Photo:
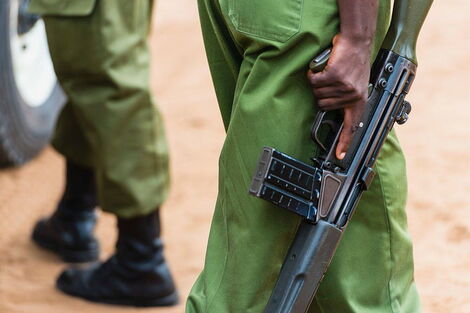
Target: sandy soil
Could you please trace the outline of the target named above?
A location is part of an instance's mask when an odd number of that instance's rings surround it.
[[[56,257],[37,248],[29,240],[31,227],[39,217],[49,213],[60,195],[63,182],[63,160],[49,148],[36,159],[22,168],[0,171],[0,313],[135,312],[155,312],[184,313],[184,299],[202,267],[206,242],[216,194],[217,160],[224,136],[205,58],[197,17],[195,1],[183,0],[158,2],[152,42],[154,54],[153,85],[165,118],[172,156],[173,186],[171,196],[164,208],[164,235],[167,246],[167,255],[181,291],[182,304],[174,308],[154,309],[131,309],[92,304],[65,296],[54,289],[54,278],[65,266]],[[407,156],[410,194],[408,208],[410,229],[415,243],[416,277],[426,313],[466,313],[470,312],[470,203],[466,193],[470,184],[470,156],[468,122],[470,91],[470,53],[468,15],[470,4],[467,0],[436,1],[422,33],[419,46],[420,68],[410,99],[414,106],[411,120],[398,130]],[[114,217],[102,213],[97,232],[103,247],[103,259],[112,252],[115,236]]]

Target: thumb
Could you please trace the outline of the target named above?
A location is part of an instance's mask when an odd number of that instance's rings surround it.
[[[354,112],[352,108],[345,108],[344,111],[343,127],[340,136],[337,146],[336,151],[336,155],[337,159],[342,160],[345,156],[354,135],[355,130],[354,127],[355,123]]]

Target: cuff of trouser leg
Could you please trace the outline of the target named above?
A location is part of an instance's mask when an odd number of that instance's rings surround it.
[[[113,214],[120,218],[126,219],[139,217],[150,214],[156,210],[156,208],[160,208],[168,196],[168,187],[160,188],[160,191],[152,197],[153,201],[147,201],[146,203],[130,205],[126,206],[119,207],[118,205],[111,205],[107,204],[105,200],[100,203],[100,208],[105,212]],[[100,196],[100,199],[103,199],[103,196]]]
[[[96,0],[82,0],[78,1],[72,0],[32,0],[27,10],[31,13],[38,14],[46,16],[86,16],[91,14],[96,4]]]
[[[95,167],[92,157],[87,153],[81,151],[79,147],[74,145],[69,142],[64,144],[60,139],[54,138],[51,142],[51,146],[59,153],[72,162],[78,165],[86,167]]]

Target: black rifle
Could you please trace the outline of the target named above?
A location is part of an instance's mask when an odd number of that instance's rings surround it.
[[[396,122],[400,124],[406,122],[412,106],[405,100],[416,73],[416,66],[415,46],[419,31],[433,0],[395,1],[392,22],[381,50],[378,55],[371,70],[369,98],[362,119],[344,159],[339,161],[334,154],[342,127],[342,117],[338,113],[321,111],[317,114],[312,130],[312,138],[322,150],[321,155],[313,159],[314,165],[309,165],[269,147],[263,149],[249,193],[300,215],[304,218],[286,257],[274,289],[264,312],[269,313],[303,313],[307,312],[322,279],[331,261],[345,229],[363,192],[367,190],[374,177],[373,168],[380,150],[387,136]],[[311,62],[310,68],[316,72],[327,62],[330,52],[329,48]]]

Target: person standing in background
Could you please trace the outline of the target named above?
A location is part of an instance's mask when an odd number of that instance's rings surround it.
[[[99,245],[93,233],[96,220],[94,207],[98,207],[117,216],[118,237],[115,252],[106,262],[99,262],[84,269],[68,268],[57,279],[57,287],[67,294],[98,302],[138,306],[155,306],[172,305],[178,302],[177,291],[164,257],[160,229],[159,208],[167,196],[169,187],[168,154],[162,119],[154,105],[149,85],[149,69],[150,59],[147,41],[151,19],[153,0],[31,0],[29,12],[42,15],[45,22],[50,51],[57,76],[68,99],[58,119],[52,146],[66,158],[66,187],[54,213],[49,217],[41,220],[35,225],[32,238],[40,246],[54,252],[68,262],[95,262],[99,256]]]

